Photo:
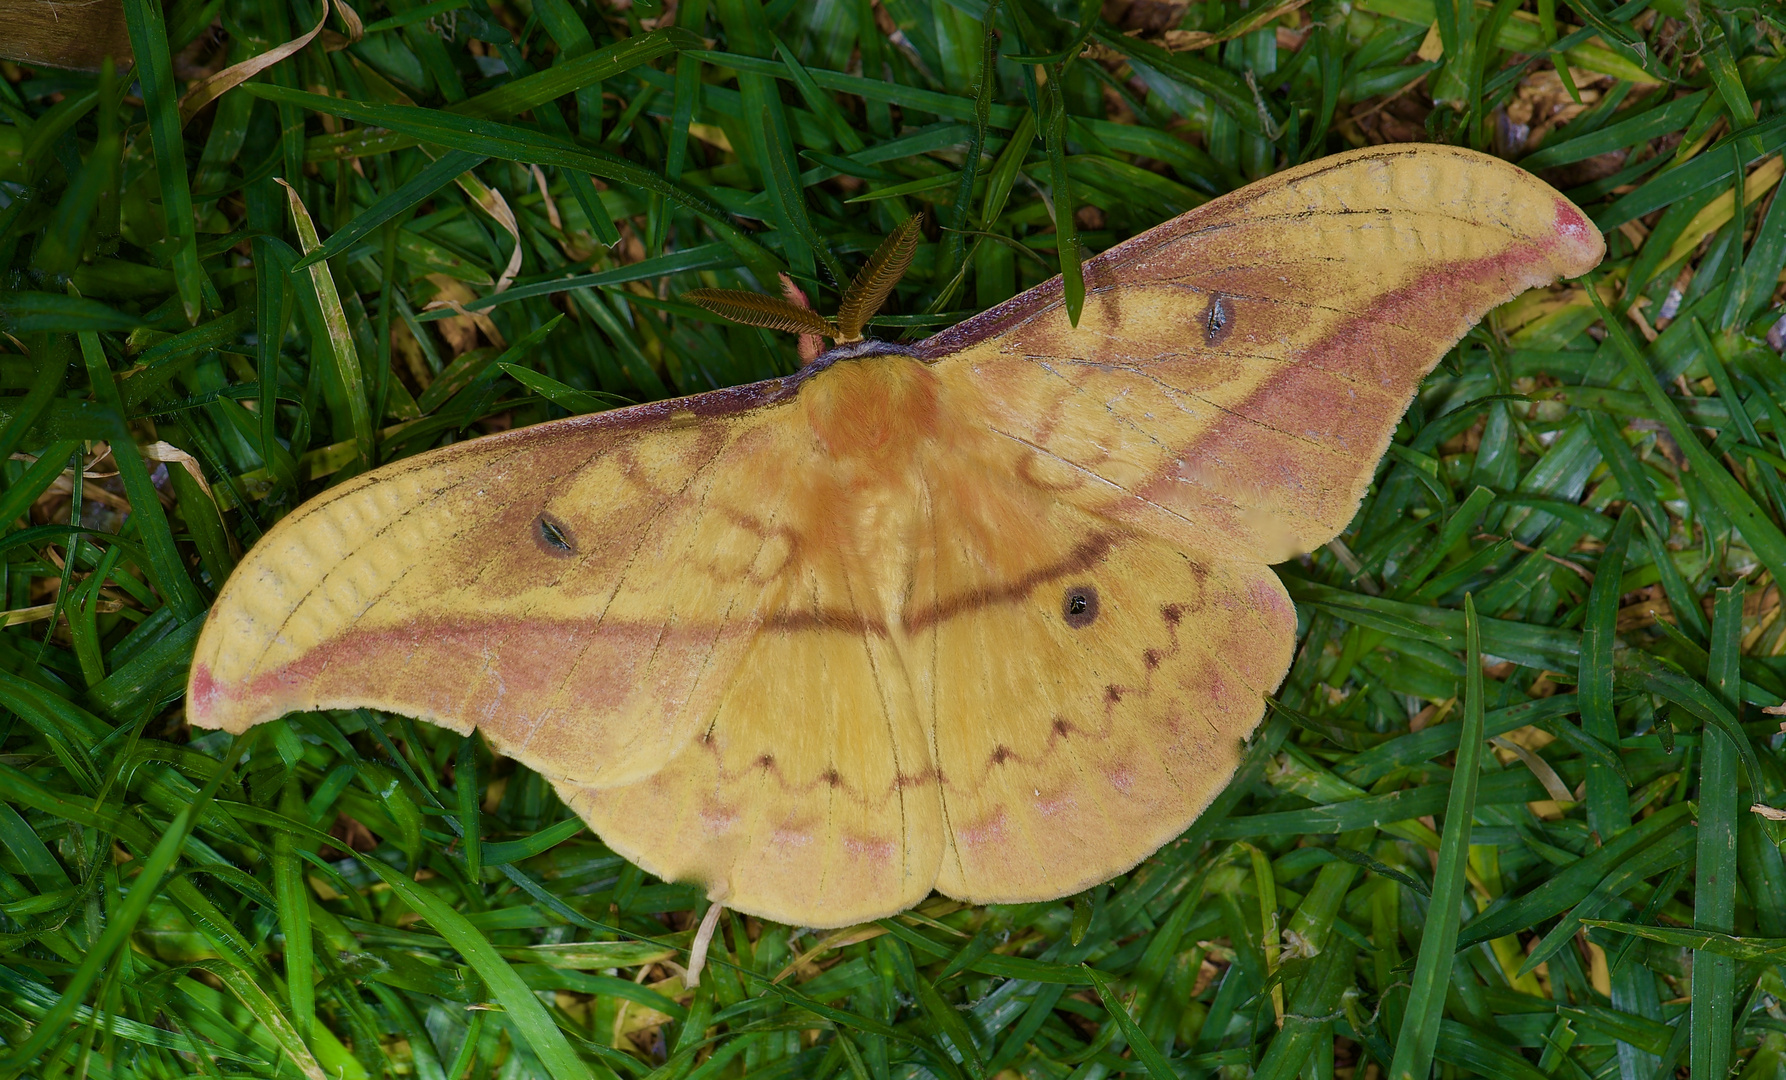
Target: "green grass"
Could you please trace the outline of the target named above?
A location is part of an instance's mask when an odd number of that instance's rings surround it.
[[[1775,583],[1786,568],[1786,364],[1768,340],[1786,247],[1786,209],[1771,193],[1786,135],[1786,25],[1770,5],[1713,0],[1314,1],[1297,11],[1211,0],[1186,7],[1058,4],[978,0],[685,0],[679,9],[521,0],[371,4],[286,60],[182,122],[188,82],[308,32],[321,12],[313,0],[123,0],[139,67],[125,77],[6,67],[0,86],[0,401],[6,628],[0,632],[0,1077],[801,1077],[1412,1076],[1612,1078],[1786,1074],[1786,830],[1748,807],[1785,804],[1776,706],[1786,688],[1786,622]],[[1307,641],[1237,780],[1186,835],[1129,874],[1063,902],[975,909],[944,902],[838,935],[726,916],[698,993],[678,978],[703,905],[696,889],[645,878],[579,826],[538,777],[442,730],[364,711],[290,717],[239,741],[182,724],[184,672],[207,603],[243,549],[309,494],[378,463],[483,431],[784,374],[798,366],[792,339],[708,321],[676,296],[693,287],[768,288],[786,270],[824,311],[883,235],[920,208],[933,222],[877,333],[919,336],[1079,264],[1078,259],[1275,169],[1375,139],[1420,137],[1485,148],[1542,172],[1609,231],[1597,280],[1508,304],[1429,378],[1344,541],[1284,568]]]

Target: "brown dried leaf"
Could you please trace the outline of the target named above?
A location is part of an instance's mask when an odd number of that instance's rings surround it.
[[[824,351],[822,335],[804,333],[799,336],[798,353],[803,367],[814,362]],[[811,305],[806,295],[788,274],[782,272],[779,276],[783,299],[795,306],[807,310],[812,310]]]
[[[1228,41],[1257,29],[1302,7],[1309,0],[1282,0],[1282,2],[1254,12],[1238,20],[1217,32],[1201,31],[1167,30],[1164,35],[1166,47],[1173,52],[1201,49]]]

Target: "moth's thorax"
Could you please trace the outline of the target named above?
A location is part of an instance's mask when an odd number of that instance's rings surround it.
[[[936,455],[939,433],[947,431],[948,395],[934,374],[920,361],[896,353],[838,359],[810,375],[799,388],[799,403],[811,433],[814,451],[826,464],[807,473],[797,511],[816,542],[805,549],[812,570],[860,609],[868,611],[882,624],[896,626],[912,576],[912,555],[929,529],[926,465]]]
[[[920,442],[936,435],[938,414],[938,389],[936,377],[919,361],[896,353],[836,361],[809,378],[800,390],[800,400],[819,446],[834,459],[874,463],[897,470]]]

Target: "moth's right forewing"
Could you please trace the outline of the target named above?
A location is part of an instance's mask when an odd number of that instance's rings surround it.
[[[993,428],[1037,451],[1034,467],[1069,498],[1100,514],[1146,529],[1189,550],[1274,562],[1325,544],[1349,522],[1395,427],[1421,381],[1450,347],[1491,308],[1530,288],[1591,270],[1605,250],[1600,236],[1573,205],[1535,177],[1488,155],[1448,147],[1399,146],[1364,149],[1291,169],[1198,208],[1086,263],[1087,298],[1077,328],[1068,322],[1058,283],[1045,285],[925,343],[946,383],[981,394]]]

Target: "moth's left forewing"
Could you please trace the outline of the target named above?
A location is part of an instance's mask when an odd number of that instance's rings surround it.
[[[800,449],[772,406],[733,417],[686,418],[666,409],[661,422],[628,426],[620,416],[576,418],[446,447],[356,478],[306,504],[270,530],[226,583],[196,646],[187,715],[195,725],[237,731],[296,710],[373,707],[418,717],[463,733],[479,727],[496,748],[566,782],[617,782],[652,773],[686,741],[754,636],[766,584],[754,570],[781,547],[764,508],[772,512],[787,483],[787,473],[764,474],[758,461],[794,456]]]
[[[1035,450],[1039,469],[1087,508],[1206,552],[1277,561],[1327,542],[1349,521],[1395,426],[1422,379],[1451,345],[1491,308],[1529,288],[1590,270],[1604,250],[1599,236],[1574,207],[1534,177],[1489,156],[1442,146],[1367,149],[1292,169],[1202,207],[1086,263],[1088,296],[1077,328],[1070,324],[1054,286],[1045,286],[932,340],[940,375],[985,398],[995,429]]]

